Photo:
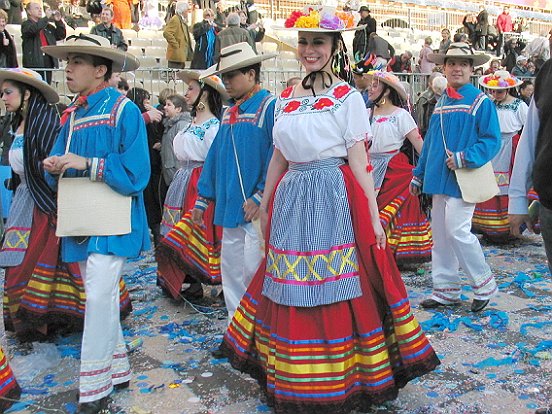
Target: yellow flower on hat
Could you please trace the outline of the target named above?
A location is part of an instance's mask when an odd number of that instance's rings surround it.
[[[309,15],[307,16],[302,16],[297,19],[295,23],[294,27],[299,28],[318,28],[319,26],[320,20],[320,16],[318,12],[316,11],[311,11]]]

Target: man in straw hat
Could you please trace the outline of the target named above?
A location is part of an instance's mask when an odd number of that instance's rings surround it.
[[[43,48],[45,53],[67,61],[65,72],[68,89],[78,97],[62,115],[63,127],[49,157],[44,160],[44,168],[50,173],[47,177],[52,187],[56,187],[59,174],[66,171],[69,176],[89,177],[91,181],[103,182],[119,194],[132,197],[131,210],[131,233],[119,235],[62,238],[62,255],[65,262],[78,262],[85,282],[86,302],[84,329],[81,352],[79,413],[92,413],[107,412],[108,396],[114,388],[124,388],[128,386],[131,374],[119,318],[119,281],[126,258],[135,257],[150,247],[143,193],[150,176],[146,130],[140,111],[130,100],[108,85],[111,73],[136,70],[140,64],[135,57],[123,51],[110,47],[109,40],[98,35],[69,36],[63,44]],[[69,135],[72,139],[66,152],[66,147]]]
[[[475,204],[464,201],[454,171],[456,169],[481,167],[492,159],[500,149],[501,138],[496,109],[486,95],[470,83],[470,77],[475,67],[483,64],[489,60],[489,56],[474,53],[470,46],[464,43],[452,43],[445,54],[428,54],[429,60],[444,66],[444,72],[449,86],[437,103],[427,131],[421,156],[417,166],[413,172],[414,177],[411,184],[411,192],[416,195],[424,192],[433,196],[432,222],[433,239],[432,262],[433,295],[420,303],[423,308],[435,308],[454,305],[458,303],[461,292],[461,281],[458,273],[460,265],[464,269],[475,296],[471,306],[472,312],[478,312],[486,307],[490,299],[497,291],[497,286],[477,238],[470,230]]]
[[[205,78],[217,74],[221,76],[233,104],[224,114],[219,131],[208,153],[198,185],[198,198],[193,214],[194,223],[203,224],[203,213],[210,200],[215,202],[214,224],[223,227],[221,262],[222,284],[230,321],[261,260],[261,238],[251,222],[259,216],[259,206],[264,188],[266,171],[272,154],[272,130],[274,122],[274,96],[268,91],[260,88],[260,70],[262,61],[276,56],[276,54],[256,55],[248,43],[242,42],[222,49],[219,63],[205,70],[199,78]]]

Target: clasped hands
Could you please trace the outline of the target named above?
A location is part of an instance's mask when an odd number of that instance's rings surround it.
[[[61,156],[51,156],[43,160],[43,164],[44,170],[52,174],[61,174],[68,169],[72,168],[78,170],[86,170],[88,167],[87,162],[87,158],[77,155],[73,153],[68,153]]]

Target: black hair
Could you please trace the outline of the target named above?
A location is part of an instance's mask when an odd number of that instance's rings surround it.
[[[255,83],[258,84],[260,83],[260,76],[261,64],[260,62],[243,68],[238,69],[241,73],[245,74],[251,70],[255,70]]]
[[[11,79],[7,79],[6,81],[12,83],[17,89],[21,96],[21,100],[18,107],[14,113],[11,123],[11,127],[14,132],[19,128],[25,117],[25,114],[23,113],[24,97],[26,91],[29,91],[31,96],[34,94],[39,94],[38,90],[24,83],[16,81]]]
[[[386,91],[389,90],[389,93],[387,97],[393,105],[398,107],[403,108],[404,104],[404,103],[397,91],[393,88],[390,87],[390,86],[383,82],[379,81],[383,86],[382,92],[380,94],[372,103],[374,106],[378,106],[379,103],[382,99],[383,98]]]
[[[525,80],[520,84],[519,89],[522,90],[526,89],[528,86],[533,85],[533,82],[530,80]]]
[[[149,99],[151,96],[149,92],[143,88],[133,87],[128,91],[126,96],[134,103],[135,103],[142,113],[147,111],[144,105],[144,100]]]
[[[199,94],[196,100],[192,105],[191,114],[193,117],[196,116],[197,108],[203,94],[207,91],[207,104],[210,110],[216,118],[220,120],[222,115],[222,108],[223,104],[221,95],[214,88],[207,84],[201,83],[201,89]]]
[[[117,84],[117,89],[121,90],[121,89],[128,92],[130,88],[130,87],[126,79],[122,78],[121,78],[119,82]]]
[[[111,60],[98,56],[93,56],[92,54],[92,63],[94,67],[99,67],[97,66],[105,65],[107,69],[105,74],[104,77],[104,81],[109,81],[112,75],[113,69],[113,63]]]

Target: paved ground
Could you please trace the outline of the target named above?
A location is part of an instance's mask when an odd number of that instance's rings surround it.
[[[541,237],[533,236],[527,239],[504,246],[485,245],[485,252],[500,284],[500,293],[482,314],[475,316],[469,312],[471,292],[466,288],[463,306],[442,313],[422,311],[417,305],[431,290],[429,268],[404,270],[403,276],[409,290],[414,310],[443,362],[439,370],[409,384],[395,401],[373,409],[372,413],[411,414],[514,414],[533,413],[536,407],[552,404],[552,280],[548,272]],[[134,377],[129,390],[113,394],[113,412],[131,414],[215,413],[246,414],[272,412],[260,401],[257,384],[232,369],[226,361],[213,359],[208,351],[217,347],[226,323],[220,310],[204,307],[194,308],[165,298],[155,285],[155,263],[150,254],[126,266],[125,277],[133,296],[134,311],[124,323],[126,341],[143,342],[131,355]],[[20,343],[8,335],[7,342],[8,353],[12,355],[24,392],[21,400],[12,407],[9,413],[72,413],[76,411],[77,380],[80,336],[57,337],[53,342],[35,346]]]

